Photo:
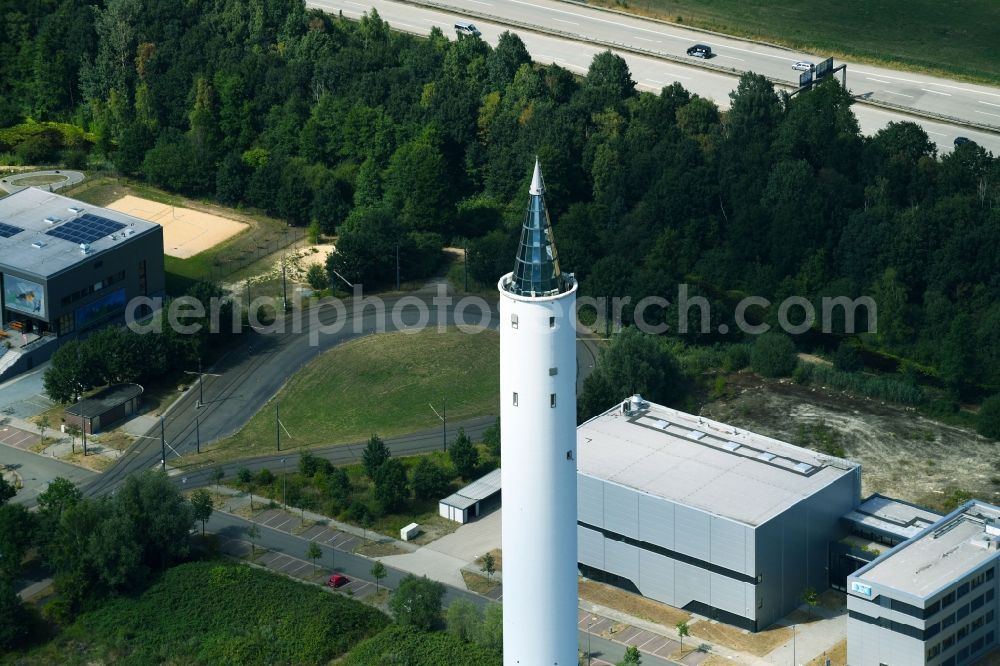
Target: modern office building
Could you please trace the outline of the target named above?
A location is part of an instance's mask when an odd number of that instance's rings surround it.
[[[16,351],[61,337],[78,335],[122,316],[129,298],[163,294],[165,281],[162,227],[156,224],[118,212],[105,209],[35,188],[27,188],[0,200],[0,279],[2,286],[0,321],[1,334]]]
[[[513,271],[499,280],[501,433],[503,502],[502,529],[504,590],[503,657],[505,666],[577,666],[577,645],[576,458],[576,392],[577,378],[575,308],[577,284],[572,275],[561,273],[544,198],[544,186],[540,167],[536,159],[522,232]]]
[[[942,515],[925,508],[901,500],[874,494],[866,499],[854,510],[845,515],[843,519],[850,533],[839,541],[830,544],[830,587],[843,592],[847,592],[847,580],[850,575],[892,548],[915,536],[941,519]]]
[[[852,666],[960,666],[973,663],[997,647],[1000,631],[1000,507],[973,500],[929,526],[848,577],[848,663]]]
[[[650,598],[754,631],[765,628],[801,604],[802,594],[808,587],[820,592],[828,588],[828,547],[849,533],[842,517],[857,507],[860,500],[860,469],[857,464],[644,401],[636,396],[581,425],[577,431],[578,475],[578,552],[582,575],[616,584]],[[508,510],[505,479],[504,512]],[[504,469],[511,463],[505,456]]]

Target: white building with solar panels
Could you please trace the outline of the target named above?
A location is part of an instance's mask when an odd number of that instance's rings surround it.
[[[861,471],[857,464],[642,400],[636,396],[577,427],[578,483],[578,555],[581,574],[589,578],[609,582],[652,599],[753,631],[762,630],[800,605],[806,587],[823,592],[829,585],[829,545],[849,534],[842,517],[859,506]]]
[[[0,314],[1,336],[14,347],[0,365],[0,377],[10,364],[10,357],[29,353],[57,339],[74,336],[121,318],[129,299],[139,296],[158,296],[164,292],[164,263],[162,227],[145,220],[85,203],[36,188],[27,188],[0,200]]]

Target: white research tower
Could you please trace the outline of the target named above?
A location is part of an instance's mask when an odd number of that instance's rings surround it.
[[[536,158],[528,205],[514,271],[500,278],[500,384],[502,464],[503,641],[505,666],[577,666],[577,607],[576,381],[577,377],[575,310],[577,285],[572,275],[561,273],[545,202],[541,170]]]

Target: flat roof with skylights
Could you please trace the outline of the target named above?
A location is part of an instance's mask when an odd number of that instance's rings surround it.
[[[754,526],[760,525],[843,476],[854,472],[858,465],[846,460],[825,455],[711,420],[647,402],[644,409],[628,414],[619,406],[584,423],[577,430],[578,472]]]
[[[36,188],[27,188],[0,200],[0,270],[14,270],[48,278],[141,235],[154,232],[159,225],[126,214],[94,206]]]

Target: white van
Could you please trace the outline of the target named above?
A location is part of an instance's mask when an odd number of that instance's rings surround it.
[[[481,35],[480,31],[476,27],[473,23],[464,21],[458,21],[454,26],[457,34],[463,34],[477,37]]]

